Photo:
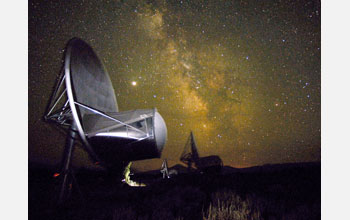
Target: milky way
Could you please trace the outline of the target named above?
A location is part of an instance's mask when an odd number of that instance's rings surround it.
[[[168,128],[168,141],[162,155],[171,165],[177,163],[192,129],[196,138],[200,155],[205,156],[215,154],[221,157],[225,165],[243,167],[273,163],[320,161],[321,141],[321,117],[320,92],[321,88],[320,59],[320,29],[321,12],[319,1],[126,1],[29,1],[29,160],[44,161],[54,164],[59,162],[65,139],[54,127],[43,122],[42,117],[61,67],[63,50],[67,41],[73,37],[79,37],[88,42],[99,56],[111,78],[120,110],[126,110],[156,107],[164,118]],[[137,167],[157,168],[161,165],[160,159],[136,163]],[[76,163],[86,163],[86,154],[81,150],[76,150]]]

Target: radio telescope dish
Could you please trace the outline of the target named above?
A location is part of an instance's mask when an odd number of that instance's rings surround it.
[[[114,90],[108,74],[104,69],[102,64],[93,50],[87,43],[78,38],[73,38],[68,43],[65,50],[64,63],[59,80],[57,84],[50,102],[48,110],[45,116],[46,120],[58,123],[62,127],[69,128],[69,133],[67,137],[66,153],[64,154],[65,172],[68,172],[74,141],[73,137],[78,133],[82,143],[88,153],[95,162],[97,161],[108,168],[117,167],[130,161],[148,159],[160,157],[167,138],[167,130],[165,122],[161,115],[157,112],[156,108],[150,109],[134,110],[123,112],[119,112]]]
[[[85,115],[90,113],[87,108],[83,108],[82,105],[78,106],[74,103],[79,103],[85,105],[103,112],[117,112],[118,108],[114,90],[109,76],[103,67],[97,56],[89,45],[80,39],[74,38],[68,42],[64,62],[64,70],[66,82],[66,89],[70,107],[75,124],[82,141],[85,147],[91,156],[96,159],[98,158],[89,143],[86,139],[83,128],[85,120],[83,120]]]
[[[73,94],[72,95],[73,100],[103,112],[118,112],[118,108],[114,90],[109,76],[104,69],[102,64],[90,46],[82,40],[74,38],[68,43],[65,59],[65,70],[66,76],[70,76],[70,83]],[[83,118],[85,114],[92,114],[89,111],[79,106],[80,116]],[[67,87],[69,86],[67,82]]]

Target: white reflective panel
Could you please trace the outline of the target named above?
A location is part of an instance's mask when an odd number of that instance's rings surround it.
[[[131,135],[127,135],[129,134],[125,132],[104,132],[96,134],[96,136],[112,137],[118,137],[123,138],[134,139],[138,140],[140,138],[129,136]]]

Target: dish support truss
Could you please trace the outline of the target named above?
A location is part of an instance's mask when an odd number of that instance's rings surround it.
[[[119,114],[117,113],[106,113],[94,108],[78,102],[74,100],[71,86],[71,82],[68,82],[67,71],[66,74],[61,74],[49,104],[48,110],[44,117],[46,121],[53,122],[66,129],[70,129],[76,132],[78,132],[84,147],[94,162],[104,163],[98,157],[94,151],[87,138],[96,135],[100,135],[113,129],[119,128],[125,131],[123,137],[126,133],[127,138],[135,140],[128,144],[132,144],[155,136],[152,127],[148,127],[146,122],[148,118],[152,118],[155,114],[156,108],[152,112],[148,111],[143,114],[138,114],[137,117],[130,117],[126,120],[120,119]],[[83,124],[84,124],[83,120],[79,115],[78,111],[81,107],[91,113],[86,115],[90,116],[92,115],[102,117],[105,123],[111,122],[113,125],[98,129],[99,130],[85,130]],[[144,122],[145,128],[141,129],[135,126],[134,127],[135,122]]]

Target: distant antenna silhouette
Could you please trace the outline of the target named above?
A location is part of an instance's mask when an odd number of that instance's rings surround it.
[[[196,168],[200,171],[205,172],[218,172],[222,169],[223,163],[220,157],[216,155],[208,156],[204,157],[200,157],[197,148],[197,146],[193,132],[191,131],[184,148],[184,150],[180,157],[180,161],[181,161],[186,164],[187,164],[189,170],[192,170],[192,164],[194,164]]]
[[[163,174],[163,179],[168,178],[170,178],[168,168],[167,161],[168,160],[164,159],[162,164],[160,172]]]
[[[186,142],[184,150],[181,155],[180,157],[180,161],[181,161],[186,164],[187,164],[189,170],[193,169],[192,168],[192,165],[199,157],[198,151],[196,145],[195,139],[192,130]]]
[[[98,163],[107,168],[119,170],[126,165],[129,161],[140,160],[160,157],[167,138],[167,130],[165,122],[156,109],[147,109],[119,112],[114,90],[110,79],[102,64],[93,50],[87,43],[78,38],[73,38],[68,43],[65,50],[64,61],[63,67],[44,118],[49,122],[55,122],[58,126],[67,129],[67,140],[63,156],[62,181],[61,189],[59,197],[59,203],[63,202],[67,194],[67,186],[74,177],[72,177],[71,162],[75,140],[79,136],[84,148],[95,163]]]

